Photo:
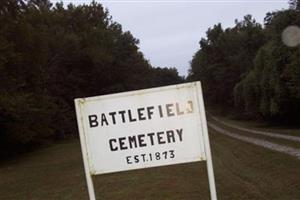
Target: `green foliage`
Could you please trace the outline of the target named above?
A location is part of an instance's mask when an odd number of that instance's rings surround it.
[[[207,39],[201,39],[200,44],[200,49],[194,56],[191,65],[190,73],[188,78],[193,80],[199,79],[203,82],[206,99],[228,110],[239,111],[240,115],[251,117],[255,119],[262,117],[265,119],[281,123],[286,122],[298,123],[300,118],[296,115],[300,112],[300,100],[299,96],[300,84],[300,49],[299,45],[293,48],[285,46],[282,41],[282,33],[285,28],[292,25],[300,26],[300,22],[299,1],[290,1],[291,9],[267,13],[265,20],[265,28],[258,24],[248,15],[240,22],[236,21],[235,27],[223,30],[220,24],[216,25],[207,31]]]
[[[14,143],[19,143],[24,144],[32,142],[32,141],[41,142],[54,134],[55,124],[50,122],[55,122],[51,118],[53,110],[57,109],[56,105],[52,104],[51,100],[46,97],[30,93],[25,93],[20,92],[13,94],[3,94],[0,96],[1,114],[1,139],[6,138],[7,142]]]
[[[168,69],[153,68],[144,58],[137,45],[139,41],[133,37],[130,32],[123,32],[121,25],[112,20],[107,10],[104,10],[101,4],[93,2],[89,5],[81,5],[75,6],[71,4],[64,6],[61,2],[53,6],[48,0],[5,0],[0,2],[0,78],[1,82],[0,89],[0,115],[1,141],[0,148],[23,146],[42,143],[47,140],[60,138],[77,133],[73,99],[77,97],[91,96],[143,88],[152,86],[176,83],[183,81],[174,68]]]
[[[191,67],[189,75],[189,79],[194,80],[201,80],[203,85],[205,97],[210,101],[221,105],[225,107],[232,106],[234,102],[233,95],[233,90],[235,86],[241,79],[253,66],[253,59],[255,56],[257,49],[264,43],[265,39],[263,34],[261,25],[255,22],[250,15],[246,15],[242,21],[236,21],[236,25],[232,28],[223,29],[220,23],[207,31],[207,39],[201,39],[200,44],[200,50],[195,54],[191,63]]]
[[[300,100],[299,96],[300,84],[300,79],[299,46],[294,48],[288,47],[283,44],[281,40],[282,31],[289,25],[300,25],[300,13],[295,10],[286,10],[273,13],[272,19],[268,22],[264,33],[268,36],[269,40],[258,52],[255,61],[254,69],[236,86],[235,96],[242,99],[245,110],[248,111],[249,109],[247,105],[252,105],[251,110],[255,110],[259,114],[268,119],[292,122],[293,121],[298,121],[297,113],[300,111]],[[251,91],[256,91],[254,96]]]
[[[179,76],[178,72],[176,68],[164,68],[156,67],[158,68],[154,68],[151,77],[152,86],[158,87],[159,86],[169,85],[174,84],[178,84],[184,82],[184,77]]]

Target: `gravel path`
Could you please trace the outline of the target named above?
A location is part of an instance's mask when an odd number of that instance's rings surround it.
[[[235,128],[235,129],[248,132],[251,133],[259,135],[267,136],[275,138],[278,138],[287,140],[300,142],[300,137],[296,136],[285,135],[283,134],[271,132],[261,131],[245,128],[225,122],[216,117],[209,115],[209,117],[216,121],[229,127]]]
[[[208,122],[208,126],[213,129],[219,133],[220,133],[233,138],[249,143],[266,148],[272,150],[287,154],[297,158],[298,159],[300,159],[300,149],[277,144],[272,142],[267,141],[262,139],[260,139],[244,136],[234,133],[228,132],[230,131],[225,130],[210,122]]]

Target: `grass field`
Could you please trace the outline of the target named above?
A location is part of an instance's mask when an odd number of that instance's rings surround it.
[[[236,140],[219,134],[210,130],[210,135],[218,197],[222,200],[262,200],[295,200],[300,199],[300,160],[290,156],[272,151]],[[0,164],[0,199],[44,199],[88,199],[79,142],[75,140],[56,144]],[[97,176],[94,180],[97,199],[114,200],[130,200],[135,199],[160,200],[164,199],[177,200],[204,200],[209,199],[209,193],[205,162],[194,163],[147,169]]]
[[[248,128],[255,130],[261,131],[274,132],[291,135],[294,136],[300,136],[300,125],[296,126],[295,125],[291,127],[291,126],[284,125],[286,126],[274,126],[274,124],[272,124],[260,121],[250,121],[238,119],[236,119],[236,117],[220,115],[220,111],[213,109],[210,106],[209,111],[209,113],[223,121],[228,123],[236,125],[241,127]]]
[[[298,141],[293,141],[279,138],[275,138],[267,136],[256,134],[250,133],[246,131],[240,130],[237,131],[235,128],[222,124],[214,120],[210,117],[208,115],[208,119],[215,124],[220,127],[228,131],[233,132],[238,132],[239,135],[246,136],[252,136],[250,137],[261,139],[278,144],[289,146],[291,147],[300,149],[300,142]],[[226,119],[226,121],[223,121],[234,125],[239,125],[239,127],[250,128],[251,130],[266,131],[265,129],[261,129],[256,127],[254,128],[247,126],[249,124],[243,124],[240,122],[236,123],[236,121]],[[276,129],[275,130],[283,135],[288,135],[297,136],[299,137],[300,133],[299,135],[300,130],[298,128],[297,131],[294,128],[293,132],[295,134],[288,134],[286,133],[290,131],[289,129],[283,129],[287,132],[280,132]],[[222,118],[217,118],[220,119]],[[224,119],[223,117],[222,120]]]

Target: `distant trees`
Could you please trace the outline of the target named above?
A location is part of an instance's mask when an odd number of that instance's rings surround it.
[[[156,67],[158,68],[153,68],[152,75],[150,76],[151,78],[151,85],[154,86],[161,86],[165,85],[176,84],[181,83],[185,81],[184,77],[181,76],[180,77],[176,68],[171,68],[163,67],[165,68]]]
[[[297,115],[300,110],[300,47],[287,47],[282,41],[282,31],[289,26],[294,25],[300,26],[300,11],[292,9],[289,10],[272,13],[272,17],[267,20],[264,32],[268,40],[260,49],[257,53],[255,60],[253,69],[249,73],[236,87],[235,96],[238,99],[235,104],[240,104],[247,113],[251,112],[251,110],[263,116],[264,118],[283,121],[298,121],[299,117]]]
[[[242,78],[253,66],[253,62],[256,52],[265,40],[261,25],[255,22],[249,14],[241,21],[236,21],[236,25],[232,28],[223,29],[220,23],[212,28],[208,29],[207,34],[207,39],[201,39],[200,44],[200,50],[195,54],[191,63],[191,68],[189,72],[189,79],[200,79],[203,83],[205,95],[210,101],[224,106],[229,106],[234,104],[233,94],[233,90],[235,86]]]
[[[297,114],[300,110],[300,47],[289,47],[282,43],[282,33],[285,28],[291,25],[295,25],[300,26],[300,22],[299,1],[291,1],[291,9],[271,13],[267,13],[265,20],[265,27],[255,22],[249,15],[245,17],[243,21],[236,23],[235,27],[223,30],[220,24],[216,25],[207,31],[207,39],[200,40],[200,50],[194,55],[191,66],[190,72],[188,78],[192,80],[199,79],[203,82],[204,87],[205,97],[211,102],[222,107],[228,111],[233,110],[237,111],[242,115],[254,118],[261,117],[267,120],[285,122],[299,122],[299,118]]]
[[[133,37],[130,32],[123,32],[120,24],[113,21],[106,10],[99,3],[93,2],[89,5],[82,5],[76,6],[71,4],[65,7],[61,2],[53,6],[48,0],[5,0],[0,2],[0,130],[0,149],[6,149],[14,150],[18,147],[22,148],[30,146],[77,133],[74,110],[73,99],[77,97],[91,96],[182,82],[183,80],[174,68],[153,68],[138,49],[138,40]]]

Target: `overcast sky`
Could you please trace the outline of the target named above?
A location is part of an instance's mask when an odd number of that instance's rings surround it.
[[[161,1],[157,0],[146,0],[142,1],[132,0],[128,1],[124,0],[108,0],[104,1],[99,1],[104,7],[108,9],[114,21],[119,22],[122,26],[124,31],[130,30],[134,37],[140,40],[139,46],[145,57],[153,66],[166,67],[176,67],[181,75],[187,75],[188,69],[193,55],[199,48],[199,42],[202,37],[205,37],[205,33],[209,27],[220,22],[223,27],[233,27],[235,18],[241,20],[247,14],[251,14],[257,21],[262,23],[266,13],[270,11],[280,10],[284,8],[288,8],[288,0],[250,0],[246,1],[240,0],[206,0],[208,1],[198,0],[183,1],[173,0],[165,0]],[[74,0],[73,2],[88,2],[90,1]]]

